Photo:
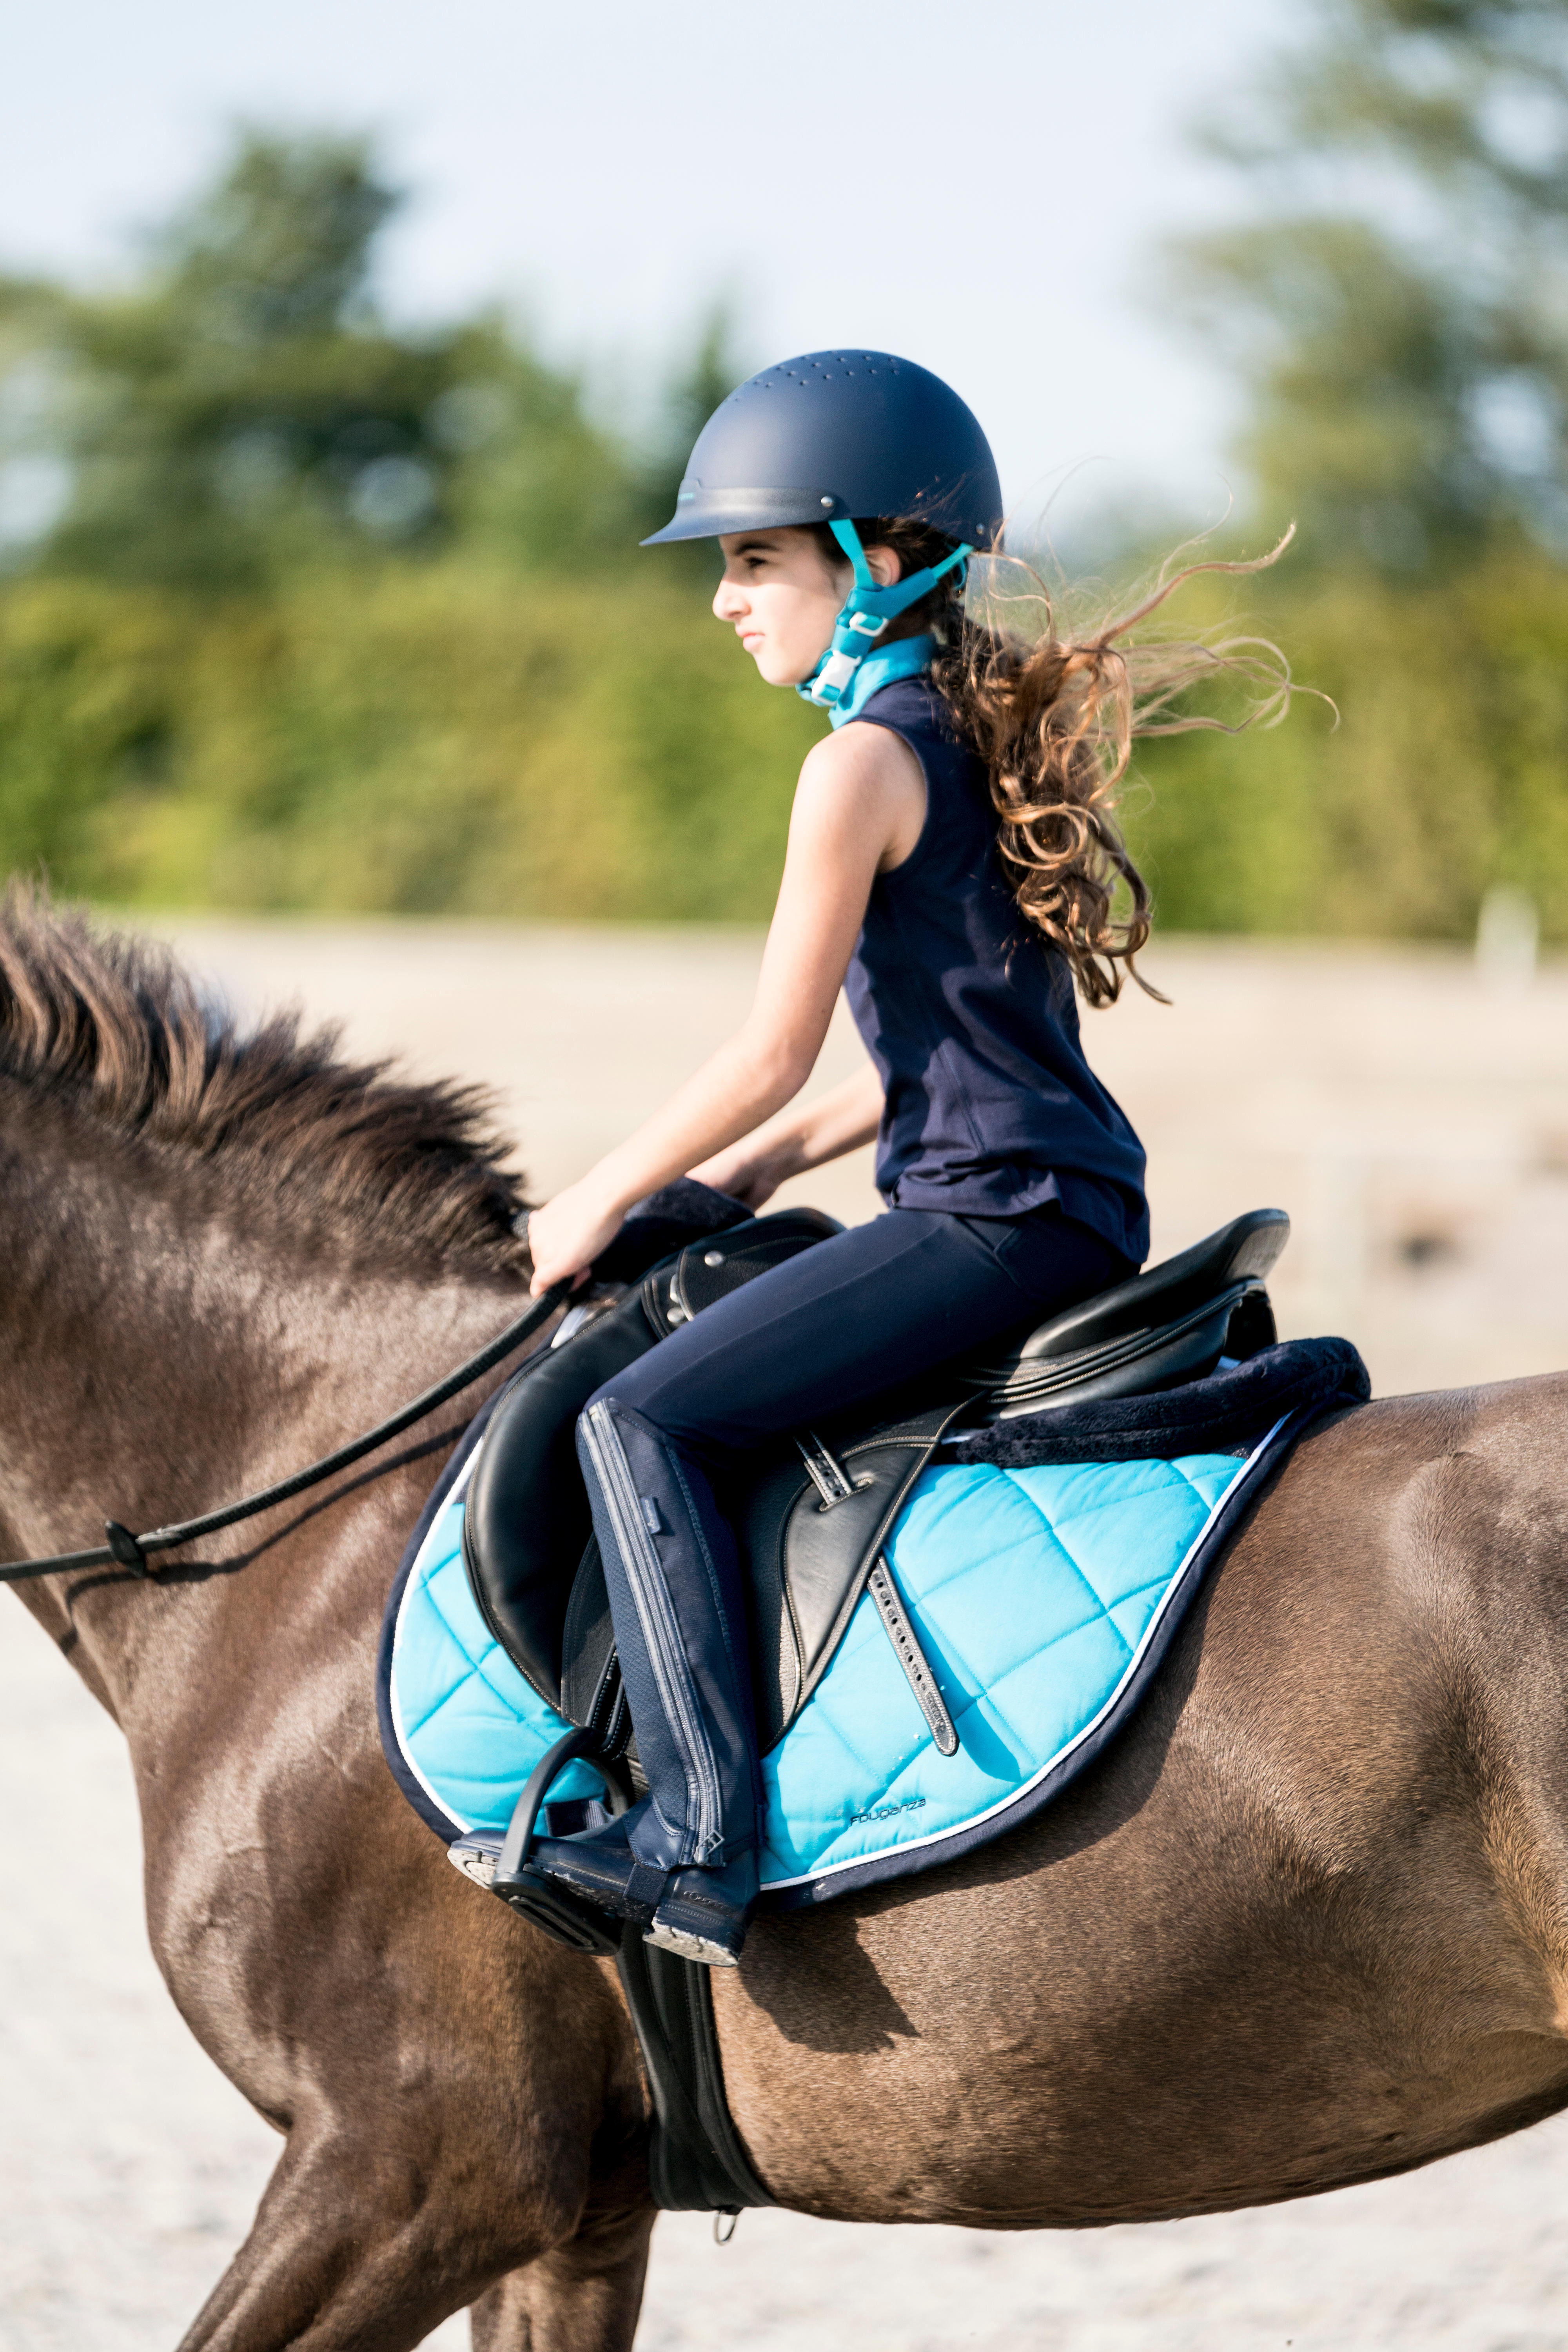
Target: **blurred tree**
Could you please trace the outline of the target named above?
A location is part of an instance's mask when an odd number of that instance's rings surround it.
[[[256,586],[301,563],[392,547],[426,551],[468,536],[513,562],[547,561],[600,541],[634,496],[625,458],[584,417],[578,385],[544,367],[493,316],[425,334],[395,331],[380,318],[370,289],[374,240],[403,200],[356,138],[281,138],[251,130],[242,135],[224,175],[157,240],[147,282],[121,299],[74,298],[16,285],[0,290],[0,534],[6,479],[26,502],[26,467],[52,464],[58,511],[33,533],[39,562],[53,572],[196,588]]]
[[[206,341],[255,348],[300,336],[332,336],[354,314],[363,326],[374,322],[366,283],[373,241],[405,199],[375,173],[363,140],[331,137],[292,140],[251,131],[243,135],[222,181],[176,218],[159,240],[166,257],[170,290],[186,325]]]
[[[564,562],[577,568],[620,563],[640,535],[641,491],[636,460],[613,436],[590,421],[581,382],[533,357],[498,314],[468,329],[458,379],[434,404],[426,419],[447,462],[447,514],[451,537],[460,551],[511,569],[539,572]]]
[[[1253,419],[1242,443],[1268,525],[1299,516],[1305,560],[1326,567],[1350,561],[1394,575],[1470,558],[1481,543],[1529,532],[1559,555],[1568,552],[1568,9],[1562,0],[1319,0],[1315,39],[1278,64],[1209,143],[1255,177],[1265,215],[1253,225],[1183,246],[1184,299],[1253,389]]]
[[[713,303],[701,320],[690,358],[677,368],[666,389],[652,449],[641,473],[639,508],[646,520],[639,537],[659,529],[675,514],[677,497],[695,442],[718,406],[750,371],[737,354],[734,306],[726,296]],[[713,543],[699,541],[664,551],[664,561],[687,577],[716,575],[718,566]]]

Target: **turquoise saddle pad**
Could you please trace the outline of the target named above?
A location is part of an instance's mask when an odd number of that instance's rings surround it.
[[[885,1550],[960,1737],[955,1756],[938,1752],[869,1594],[863,1596],[829,1667],[783,1741],[763,1760],[767,1811],[763,1880],[767,1908],[792,1908],[942,1861],[995,1836],[1065,1786],[1125,1720],[1274,1440],[1279,1426],[1254,1450],[1124,1463],[1007,1468],[958,1462],[930,1466],[916,1482]],[[391,1601],[383,1648],[381,1720],[389,1763],[421,1815],[449,1840],[473,1829],[504,1830],[529,1774],[569,1725],[534,1692],[489,1631],[475,1601],[460,1551],[464,1496],[477,1446],[434,1504]],[[593,1767],[575,1760],[558,1776],[547,1803],[604,1794]]]

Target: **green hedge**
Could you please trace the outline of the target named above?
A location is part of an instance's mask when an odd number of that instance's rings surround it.
[[[764,918],[771,906],[795,772],[822,723],[795,698],[760,690],[750,664],[689,591],[542,590],[458,571],[394,569],[321,582],[266,605],[199,608],[150,592],[42,581],[14,585],[0,601],[0,856],[11,869],[45,866],[57,887],[123,902],[178,906],[706,919]]]
[[[1473,932],[1481,895],[1497,881],[1522,887],[1536,899],[1546,937],[1568,940],[1568,575],[1542,559],[1500,562],[1450,586],[1398,591],[1364,578],[1293,587],[1287,572],[1253,585],[1247,622],[1286,651],[1297,679],[1332,698],[1340,717],[1304,696],[1281,728],[1233,740],[1200,733],[1148,745],[1126,807],[1130,834],[1154,886],[1161,921],[1173,929],[1462,939]]]
[[[680,583],[551,590],[482,572],[471,563],[323,577],[264,603],[187,604],[159,591],[35,578],[0,593],[0,856],[10,869],[47,869],[58,888],[131,904],[657,919],[761,919],[772,905],[795,772],[823,723],[792,696],[766,689],[697,591]],[[1335,697],[1342,724],[1306,700],[1279,731],[1234,740],[1202,735],[1147,746],[1129,803],[1129,823],[1168,928],[1452,938],[1468,934],[1487,885],[1510,880],[1533,893],[1548,936],[1568,939],[1568,577],[1542,560],[1498,562],[1451,590],[1397,593],[1366,581],[1294,586],[1284,572],[1250,587],[1251,622],[1287,649],[1299,677]],[[1205,611],[1195,586],[1185,616]]]

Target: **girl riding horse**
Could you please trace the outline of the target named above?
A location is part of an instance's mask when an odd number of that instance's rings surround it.
[[[1078,645],[982,626],[965,616],[968,559],[999,549],[1003,503],[995,464],[976,418],[945,383],[902,358],[858,352],[809,354],[760,373],[728,396],[698,439],[671,521],[647,544],[717,537],[725,568],[713,604],[771,685],[794,688],[832,720],[803,765],[755,1001],[745,1024],[635,1134],[531,1217],[535,1293],[590,1268],[636,1201],[686,1172],[758,1209],[783,1181],[876,1139],[885,1213],[822,1243],[715,1304],[611,1380],[587,1404],[577,1435],[647,1796],[606,1828],[537,1843],[508,1900],[553,1934],[590,1909],[632,1921],[652,1942],[709,1965],[735,1964],[759,1891],[760,1787],[737,1543],[716,1503],[711,1474],[727,1452],[845,1410],[1131,1276],[1148,1254],[1143,1152],[1131,1124],[1084,1059],[1074,997],[1112,1003],[1149,933],[1150,901],[1113,814],[1135,717],[1124,623]],[[870,1057],[864,1073],[804,1108],[794,1101],[812,1071],[843,986]],[[1197,665],[1191,648],[1165,650],[1158,706]]]

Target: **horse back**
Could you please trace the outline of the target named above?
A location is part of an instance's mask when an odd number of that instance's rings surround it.
[[[716,1987],[731,2104],[763,2177],[784,2201],[850,2218],[1071,2224],[1226,2209],[1399,2170],[1554,2111],[1568,2091],[1568,1375],[1454,1394],[1393,1399],[1334,1416],[1308,1436],[1231,1543],[1142,1711],[1105,1758],[1039,1818],[952,1868],[795,1919],[760,1922],[739,1980]]]

